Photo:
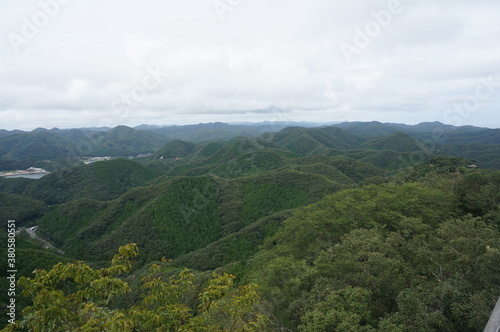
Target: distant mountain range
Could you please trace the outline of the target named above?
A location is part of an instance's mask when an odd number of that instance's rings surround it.
[[[290,213],[286,211],[317,201],[326,195],[343,189],[381,183],[400,173],[409,178],[422,167],[427,167],[440,157],[472,156],[476,161],[455,159],[454,163],[465,170],[473,161],[483,168],[499,168],[499,130],[470,127],[456,127],[435,123],[425,123],[413,126],[372,122],[366,123],[356,122],[309,128],[296,126],[258,134],[262,127],[246,125],[242,132],[239,126],[224,124],[211,124],[176,128],[172,136],[166,137],[166,127],[153,132],[144,127],[137,129],[122,126],[107,130],[50,130],[40,129],[27,133],[16,133],[0,140],[0,146],[8,147],[5,142],[17,142],[18,149],[10,148],[7,156],[19,157],[31,150],[27,147],[39,147],[31,152],[30,158],[42,157],[46,152],[61,159],[65,153],[84,151],[86,155],[122,155],[151,152],[137,160],[119,159],[57,170],[39,180],[23,181],[0,180],[0,191],[10,206],[27,206],[22,212],[26,223],[45,214],[39,221],[41,234],[74,257],[108,257],[119,244],[138,239],[148,259],[159,259],[158,251],[183,264],[201,269],[212,269],[254,252],[267,233],[267,229],[274,230]],[[229,140],[182,140],[174,137],[202,137],[202,133],[222,135],[214,128],[219,128]],[[226,253],[228,245],[235,250],[230,254]],[[36,211],[29,209],[30,205],[38,207]],[[208,244],[210,250],[201,252]],[[275,197],[271,201],[261,197]],[[10,210],[0,211],[5,216]]]
[[[375,122],[348,122],[324,125],[311,123],[273,122],[234,124],[214,123],[180,126],[166,126],[144,125],[133,128],[122,126],[111,128],[49,129],[38,128],[30,132],[0,130],[0,170],[10,169],[24,161],[31,160],[31,166],[35,161],[76,158],[87,156],[134,156],[151,153],[158,158],[185,157],[195,153],[200,156],[217,147],[230,146],[232,139],[243,137],[256,140],[253,144],[271,144],[273,149],[279,148],[302,155],[327,154],[345,154],[360,157],[360,151],[353,152],[349,150],[363,150],[366,158],[385,159],[381,157],[367,156],[368,151],[386,151],[384,155],[389,156],[388,151],[407,153],[418,151],[437,151],[441,153],[476,160],[485,168],[499,168],[500,130],[468,126],[457,127],[436,122],[428,122],[412,125]],[[199,144],[204,144],[201,151]]]

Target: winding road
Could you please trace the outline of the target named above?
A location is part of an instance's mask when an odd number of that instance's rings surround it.
[[[60,254],[64,254],[64,251],[60,249],[55,247],[51,244],[45,240],[39,237],[36,233],[38,226],[31,226],[33,227],[28,227],[24,229],[30,236],[31,238],[35,239],[41,243],[45,248],[54,250],[58,253]]]

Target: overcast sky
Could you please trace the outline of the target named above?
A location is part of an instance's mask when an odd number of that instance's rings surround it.
[[[414,124],[426,121],[438,121],[455,125],[471,125],[500,128],[500,0],[225,0],[41,0],[0,1],[0,128],[29,130],[36,128],[162,124],[186,124],[207,122],[266,121],[375,121]]]

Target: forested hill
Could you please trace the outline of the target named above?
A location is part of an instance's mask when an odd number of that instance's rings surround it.
[[[472,127],[454,127],[432,122],[415,126],[379,123],[347,123],[324,127],[289,127],[266,132],[239,132],[227,124],[176,129],[174,138],[143,126],[140,128],[41,130],[30,132],[0,132],[0,152],[7,152],[0,160],[10,170],[15,165],[52,165],[52,172],[38,180],[0,177],[0,215],[3,219],[0,237],[6,239],[5,220],[16,219],[19,277],[35,278],[34,269],[50,269],[58,260],[66,264],[57,265],[50,273],[37,270],[35,279],[23,279],[18,289],[29,289],[27,298],[18,297],[20,322],[28,330],[39,325],[50,331],[78,330],[91,323],[94,330],[135,329],[143,331],[186,324],[232,332],[236,325],[249,331],[481,331],[500,293],[500,198],[499,130]],[[85,149],[111,156],[131,153],[133,158],[115,158],[84,165],[77,151]],[[8,284],[4,270],[1,272],[0,303],[5,317]],[[200,140],[202,129],[226,130],[217,140]],[[65,253],[62,255],[43,246],[30,231]],[[2,248],[2,257],[7,257],[7,248]]]
[[[62,203],[76,199],[85,197],[100,200],[109,200],[118,197],[134,187],[145,185],[162,174],[161,172],[133,161],[125,159],[118,159],[105,162],[97,162],[89,165],[63,169],[47,175],[40,179],[29,184],[23,192],[23,195],[44,201],[48,204],[55,204]]]
[[[378,161],[378,166],[387,167],[394,167],[394,154],[388,152],[408,153],[421,151],[427,156],[437,150],[440,155],[457,156],[467,159],[473,159],[484,168],[499,169],[500,161],[497,157],[500,150],[500,129],[491,129],[468,126],[456,127],[435,122],[418,124],[413,126],[378,122],[350,122],[318,127],[286,127],[286,123],[270,123],[234,125],[219,123],[182,126],[140,126],[135,129],[123,126],[112,128],[55,129],[48,130],[41,128],[28,132],[3,130],[0,134],[0,170],[21,169],[27,165],[41,167],[51,170],[77,165],[79,158],[93,156],[134,156],[152,153],[157,157],[170,158],[184,158],[196,150],[199,156],[206,156],[218,147],[235,138],[246,138],[251,140],[266,141],[268,149],[271,143],[278,148],[303,155],[320,154],[343,154],[357,159],[364,158],[370,162]]]

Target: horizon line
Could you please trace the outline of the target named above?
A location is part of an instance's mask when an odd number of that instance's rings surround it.
[[[107,130],[114,129],[120,127],[127,127],[136,130],[141,130],[139,127],[145,126],[161,128],[170,127],[181,127],[216,124],[223,124],[231,126],[248,126],[264,124],[307,124],[309,128],[316,125],[321,126],[332,126],[347,123],[377,123],[389,125],[417,126],[424,124],[436,124],[458,128],[463,127],[472,127],[486,129],[500,129],[499,127],[488,127],[469,125],[456,125],[448,124],[438,121],[425,121],[414,124],[401,123],[397,122],[383,122],[375,120],[369,121],[327,121],[323,122],[313,121],[259,121],[255,122],[249,121],[238,121],[224,122],[220,121],[185,124],[149,124],[145,123],[133,126],[129,125],[121,124],[111,127],[105,126],[101,127],[93,126],[69,127],[53,127],[49,129],[45,127],[37,127],[30,130],[16,129],[8,129],[0,128],[0,130],[11,132],[15,131],[22,132],[31,132],[39,130],[44,130],[48,131],[55,130],[80,130],[84,129]]]

